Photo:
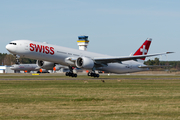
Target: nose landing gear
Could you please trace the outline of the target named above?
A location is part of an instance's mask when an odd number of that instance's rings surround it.
[[[20,56],[18,55],[14,55],[16,58],[16,63],[14,64],[18,64],[16,65],[20,64],[19,60]]]

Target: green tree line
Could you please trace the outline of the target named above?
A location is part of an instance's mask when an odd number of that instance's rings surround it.
[[[7,66],[15,64],[17,62],[16,58],[17,57],[11,54],[4,53],[0,53],[0,65],[9,65]],[[25,64],[31,64],[36,63],[36,60],[27,58],[19,58],[19,62]]]
[[[158,70],[167,69],[174,69],[172,70],[179,71],[180,69],[180,61],[160,61],[159,58],[155,58],[154,60],[150,60],[150,59],[144,62],[144,64],[149,65],[166,65],[170,67],[160,68],[154,68],[152,69],[157,69],[155,70],[160,69]]]

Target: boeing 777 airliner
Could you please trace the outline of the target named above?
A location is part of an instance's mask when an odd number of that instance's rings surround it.
[[[7,46],[6,44],[6,49],[11,53],[15,55],[20,55],[18,56],[34,59],[41,61],[41,65],[43,66],[43,61],[48,61],[55,64],[59,64],[67,66],[69,66],[70,72],[65,73],[68,76],[77,77],[77,74],[73,73],[73,67],[81,68],[83,69],[90,70],[92,71],[88,73],[88,76],[99,77],[99,74],[95,73],[95,70],[105,71],[111,73],[127,73],[141,71],[148,70],[148,66],[144,65],[143,62],[144,61],[146,57],[148,57],[172,53],[172,52],[159,53],[153,54],[147,54],[152,40],[151,38],[148,38],[133,55],[127,56],[120,56],[122,57],[116,56],[110,56],[91,52],[68,48],[60,46],[44,43],[34,41],[26,40],[19,40],[11,41]]]

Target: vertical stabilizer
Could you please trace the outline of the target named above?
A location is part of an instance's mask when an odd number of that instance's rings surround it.
[[[152,39],[153,38],[147,38],[146,40],[134,54],[133,56],[140,55],[146,55],[148,52]],[[143,61],[146,59],[144,58],[138,60],[139,62],[139,60]]]

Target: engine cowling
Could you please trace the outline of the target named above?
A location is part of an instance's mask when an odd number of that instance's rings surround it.
[[[85,57],[80,57],[76,60],[75,65],[76,63],[76,67],[81,68],[88,69],[92,69],[94,66],[94,61],[92,59]]]
[[[37,61],[37,65],[42,68],[45,69],[49,70],[53,70],[53,68],[55,65],[55,63],[46,61],[38,60]]]

